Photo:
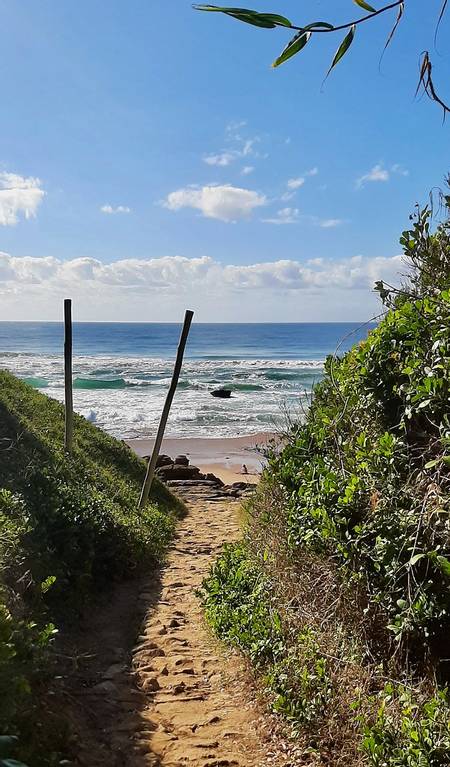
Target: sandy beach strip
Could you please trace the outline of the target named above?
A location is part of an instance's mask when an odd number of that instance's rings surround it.
[[[222,437],[211,438],[203,437],[186,437],[174,438],[168,437],[163,440],[161,452],[173,458],[179,455],[185,455],[189,458],[191,465],[197,466],[205,473],[214,473],[227,483],[246,480],[242,470],[244,464],[248,470],[248,481],[256,482],[264,464],[264,457],[263,452],[272,441],[277,439],[274,433],[258,433],[256,434],[230,438]],[[141,457],[150,455],[153,448],[154,439],[127,439],[127,444]]]

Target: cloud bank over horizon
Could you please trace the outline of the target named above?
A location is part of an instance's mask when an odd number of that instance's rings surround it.
[[[178,256],[144,259],[125,259],[108,263],[86,257],[65,261],[54,258],[15,257],[6,253],[0,253],[0,320],[59,320],[61,316],[61,302],[64,297],[73,297],[75,318],[87,321],[178,321],[187,306],[197,311],[197,320],[207,322],[236,321],[327,321],[366,320],[379,311],[379,303],[372,289],[377,279],[396,282],[403,263],[402,256],[369,258],[358,256],[338,261],[321,258],[301,262],[288,259],[245,265],[223,264],[208,256],[189,258]]]

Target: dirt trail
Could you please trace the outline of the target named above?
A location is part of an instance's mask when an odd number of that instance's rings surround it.
[[[200,602],[195,593],[222,544],[239,538],[239,502],[207,487],[179,488],[190,512],[179,524],[176,538],[164,569],[145,578],[119,585],[106,602],[87,612],[76,636],[60,646],[59,686],[54,701],[69,722],[73,738],[73,760],[66,763],[83,767],[274,767],[294,764],[291,748],[272,735],[274,719],[263,713],[255,700],[255,694],[244,662],[239,655],[229,652],[214,640],[204,624]]]
[[[202,498],[198,493],[186,499],[190,513],[179,526],[177,538],[162,576],[160,597],[156,607],[148,609],[140,641],[133,655],[133,666],[136,672],[139,687],[145,691],[148,700],[140,715],[144,729],[135,735],[140,748],[148,757],[141,764],[166,766],[193,765],[200,767],[251,766],[280,763],[270,744],[270,734],[255,704],[251,702],[242,662],[236,655],[225,656],[212,639],[203,622],[200,604],[195,592],[224,541],[231,541],[239,537],[238,513],[239,503],[228,500]]]

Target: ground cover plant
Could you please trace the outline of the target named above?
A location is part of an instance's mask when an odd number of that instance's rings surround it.
[[[418,209],[401,241],[406,256],[404,286],[395,289],[381,282],[376,284],[388,311],[366,340],[341,357],[328,358],[324,380],[318,385],[304,423],[292,427],[282,453],[272,455],[258,494],[248,508],[248,522],[243,542],[225,550],[203,586],[206,615],[217,634],[247,654],[259,669],[272,693],[272,707],[287,717],[307,745],[337,765],[371,764],[375,767],[435,767],[450,764],[450,715],[448,643],[450,620],[450,229],[447,198],[446,219],[433,230],[431,209]]]
[[[156,480],[150,501],[142,512],[135,511],[146,465],[126,446],[76,415],[73,453],[69,458],[63,450],[64,418],[62,406],[5,372],[0,370],[0,732],[7,737],[0,745],[0,758],[15,756],[36,767],[59,764],[58,749],[65,736],[59,724],[49,732],[47,712],[41,710],[41,692],[46,689],[51,668],[49,651],[58,626],[70,626],[91,596],[161,560],[173,533],[177,515],[183,512],[181,504]]]

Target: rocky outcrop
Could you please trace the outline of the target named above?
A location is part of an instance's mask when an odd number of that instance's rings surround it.
[[[227,485],[213,473],[202,473],[198,467],[190,465],[188,457],[183,455],[177,456],[174,460],[166,455],[160,455],[157,462],[156,475],[164,482],[175,489],[191,492],[197,490],[206,493],[212,493],[215,499],[228,497],[234,499],[245,497],[254,491],[256,484],[243,481]]]

